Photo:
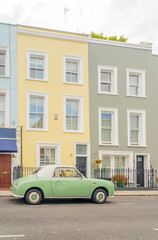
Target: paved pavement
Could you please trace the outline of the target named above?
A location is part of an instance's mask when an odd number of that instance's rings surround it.
[[[158,190],[129,190],[131,191],[127,190],[122,191],[118,190],[120,191],[115,191],[114,196],[158,196]],[[0,191],[0,197],[11,197],[10,192],[11,191]]]

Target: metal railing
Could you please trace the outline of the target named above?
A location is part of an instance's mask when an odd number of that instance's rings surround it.
[[[122,188],[126,189],[137,188],[158,188],[158,183],[156,179],[157,177],[158,179],[158,170],[153,168],[149,169],[142,169],[138,171],[137,169],[113,169],[103,168],[99,168],[92,171],[91,172],[91,178],[94,178],[107,180],[112,181],[117,189]],[[14,180],[21,177],[25,177],[33,173],[37,168],[35,167],[25,167],[17,166],[19,167],[14,167],[13,172],[13,180]],[[79,170],[86,178],[86,168],[81,167]]]
[[[14,167],[13,170],[13,180],[15,180],[21,177],[26,177],[33,173],[37,168],[35,167],[28,167],[16,166],[18,167]]]
[[[158,172],[157,169],[152,169],[154,168],[148,169],[139,169],[141,170],[133,169],[114,169],[100,168],[102,169],[97,169],[92,172],[92,177],[97,178],[103,179],[111,181],[115,184],[115,188],[139,188],[137,187],[144,188],[157,188],[158,186],[157,180],[156,180],[158,176]]]

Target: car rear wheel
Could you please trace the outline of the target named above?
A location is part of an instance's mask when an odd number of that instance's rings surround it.
[[[107,196],[107,192],[106,194],[105,190],[101,189],[96,189],[94,193],[93,192],[92,200],[96,203],[101,204],[106,202]]]
[[[36,189],[33,189],[29,190],[26,194],[25,199],[28,204],[36,205],[40,203],[42,200],[42,195],[40,191]]]

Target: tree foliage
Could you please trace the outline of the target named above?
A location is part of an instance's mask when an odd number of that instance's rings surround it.
[[[129,39],[127,38],[125,38],[124,35],[122,35],[119,37],[116,36],[118,35],[108,37],[103,35],[103,33],[98,33],[100,34],[96,33],[93,32],[93,31],[89,34],[93,37],[91,38],[96,38],[100,39],[109,40],[116,41],[125,42]]]

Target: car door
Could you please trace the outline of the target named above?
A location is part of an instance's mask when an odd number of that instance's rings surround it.
[[[53,196],[67,196],[69,197],[74,196],[89,196],[90,192],[90,183],[88,179],[83,177],[75,168],[71,167],[59,167],[55,169],[54,175],[52,179],[52,188]]]

